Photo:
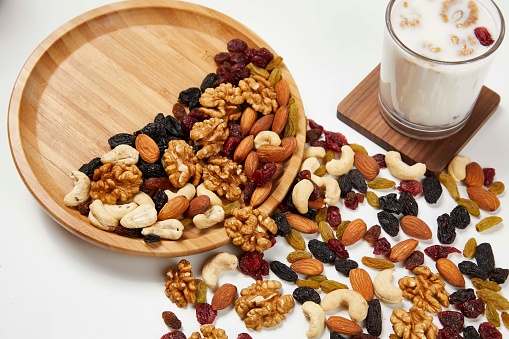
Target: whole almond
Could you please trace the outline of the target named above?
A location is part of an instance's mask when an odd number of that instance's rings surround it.
[[[308,276],[313,276],[321,274],[323,272],[324,266],[322,262],[316,259],[312,258],[305,258],[296,261],[291,264],[290,267],[291,268],[298,273]]]
[[[235,150],[233,155],[233,159],[236,163],[241,164],[246,158],[249,153],[253,150],[254,144],[254,136],[252,135],[251,135],[244,137]]]
[[[250,206],[254,207],[259,205],[263,203],[270,194],[272,189],[272,182],[270,181],[263,185],[256,188],[253,193],[250,202]]]
[[[470,187],[467,187],[467,193],[470,199],[477,203],[480,208],[486,211],[492,212],[496,210],[500,207],[500,201],[497,196],[493,193],[481,187],[474,186]]]
[[[365,153],[361,152],[355,152],[354,157],[354,165],[359,171],[366,180],[372,180],[378,176],[380,169],[380,167],[374,158]]]
[[[169,200],[161,209],[158,214],[157,219],[160,220],[174,219],[179,217],[186,211],[189,206],[189,200],[185,196],[179,195]]]
[[[427,240],[432,238],[432,232],[429,226],[421,219],[415,216],[407,215],[400,219],[400,226],[404,233],[410,236],[418,239]]]
[[[441,276],[448,282],[453,285],[457,287],[461,287],[461,288],[465,287],[465,280],[463,275],[457,266],[450,260],[446,258],[441,258],[436,261],[436,267]]]
[[[296,230],[306,234],[312,234],[317,232],[318,230],[318,226],[316,222],[307,218],[297,214],[290,213],[286,215],[287,220],[291,227]]]
[[[259,161],[263,163],[277,162],[281,162],[287,158],[287,153],[283,147],[279,146],[267,146],[260,148],[256,151],[258,155]]]
[[[270,130],[274,119],[274,114],[271,114],[264,116],[257,120],[255,122],[252,126],[250,130],[249,134],[255,136],[262,131]]]
[[[370,276],[368,272],[361,268],[356,268],[349,271],[349,278],[352,289],[360,294],[368,301],[372,300],[374,293],[374,289],[372,281]]]
[[[473,186],[482,187],[484,183],[484,173],[482,167],[476,162],[471,162],[466,166],[465,173],[464,183],[468,186]]]
[[[186,213],[187,217],[192,218],[197,215],[203,213],[208,210],[211,206],[211,202],[209,196],[205,195],[200,195],[202,196],[197,196],[190,201],[189,206]]]
[[[274,88],[276,95],[276,102],[277,100],[279,106],[283,106],[288,104],[290,96],[290,88],[288,82],[283,78],[275,84]]]
[[[159,160],[160,154],[160,150],[156,142],[149,136],[145,134],[138,134],[135,140],[135,147],[138,152],[140,157],[147,163],[154,163]]]
[[[367,226],[365,222],[361,219],[355,219],[348,224],[343,233],[341,240],[346,247],[355,243],[363,237],[367,231]]]
[[[296,148],[297,144],[297,140],[296,138],[292,136],[287,136],[289,137],[284,137],[281,141],[281,142],[280,146],[284,148],[286,153],[287,158],[288,157],[291,156],[294,152]]]
[[[257,120],[258,118],[258,113],[251,107],[249,106],[244,110],[239,122],[241,130],[242,136],[247,136],[249,133],[253,125]]]
[[[213,310],[222,310],[226,308],[232,304],[235,300],[237,296],[237,287],[234,285],[229,283],[225,283],[218,288],[215,292],[213,296],[211,301],[211,305]]]
[[[336,332],[341,334],[350,335],[358,334],[363,332],[363,330],[358,324],[351,320],[340,316],[329,316],[326,321],[326,325],[331,332]]]
[[[244,164],[244,171],[246,175],[250,180],[252,175],[259,167],[259,163],[260,164],[258,155],[256,151],[251,151],[246,158]]]
[[[403,261],[407,258],[412,254],[419,243],[419,241],[414,239],[408,239],[400,242],[393,246],[390,252],[389,256],[389,260],[393,262],[399,262]]]
[[[275,114],[274,119],[272,125],[272,131],[278,134],[280,134],[284,129],[287,123],[289,115],[289,112],[288,105],[283,105],[278,108],[278,109]]]

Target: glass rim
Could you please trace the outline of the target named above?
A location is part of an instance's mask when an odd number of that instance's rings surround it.
[[[500,47],[505,35],[505,21],[502,13],[500,9],[493,0],[486,0],[492,4],[499,16],[500,20],[500,31],[497,39],[493,45],[484,53],[474,58],[457,61],[449,61],[433,59],[422,55],[414,51],[405,45],[397,36],[393,29],[391,17],[392,8],[396,1],[405,1],[403,0],[390,0],[385,12],[386,27],[393,41],[407,53],[418,59],[431,63],[443,65],[461,65],[471,63],[485,59],[494,53]]]

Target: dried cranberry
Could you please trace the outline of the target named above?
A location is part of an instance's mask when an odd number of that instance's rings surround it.
[[[273,162],[272,163],[268,163],[263,166],[263,167],[259,169],[254,171],[252,175],[252,180],[256,186],[261,186],[269,182],[274,175],[277,169],[277,164]]]
[[[484,178],[484,186],[488,186],[487,187],[491,186],[492,183],[494,179],[496,172],[494,168],[483,168]]]
[[[180,331],[176,330],[167,333],[162,336],[161,339],[186,339],[186,337],[184,333]]]
[[[335,206],[329,206],[327,209],[326,220],[329,224],[332,227],[336,227],[340,224],[342,220],[340,212],[339,207]]]
[[[218,52],[214,57],[214,61],[218,64],[220,65],[230,60],[230,54],[227,52]]]
[[[385,160],[385,155],[380,153],[373,155],[372,157],[378,164],[381,169],[387,167]]]
[[[243,64],[237,63],[232,66],[232,67],[229,73],[228,74],[228,82],[234,85],[238,85],[239,81],[249,77],[250,75],[250,70]]]
[[[504,337],[502,335],[494,325],[489,322],[482,322],[479,326],[479,333],[482,339],[499,339]]]
[[[245,52],[248,47],[247,43],[243,40],[238,38],[235,38],[227,42],[227,50],[231,53],[241,53]]]
[[[199,121],[188,114],[182,118],[181,124],[183,129],[186,133],[189,133],[194,125],[194,124],[198,122]]]
[[[197,320],[201,325],[208,324],[212,324],[217,316],[217,311],[213,309],[211,305],[207,303],[201,303],[196,306],[196,316]]]
[[[247,333],[240,333],[239,335],[238,333],[237,339],[252,339],[252,337]]]
[[[325,131],[323,126],[317,123],[313,120],[312,119],[308,119],[308,122],[310,129],[316,129],[322,132],[324,132]]]
[[[449,327],[445,327],[441,329],[440,328],[437,334],[436,339],[463,339],[456,330]]]
[[[336,132],[324,131],[326,148],[335,152],[341,152],[341,147],[345,145],[348,145],[348,142],[346,138],[342,133]]]
[[[229,121],[227,125],[229,132],[229,136],[233,136],[235,137],[242,138],[242,130],[239,123]]]
[[[327,241],[327,246],[335,252],[337,257],[340,259],[347,259],[349,258],[349,254],[344,245],[339,239],[332,238]]]
[[[485,306],[484,301],[480,298],[475,298],[477,299],[467,301],[459,305],[459,308],[462,314],[467,318],[474,319],[483,314],[485,310]]]
[[[205,120],[208,118],[202,111],[197,108],[190,110],[190,111],[188,115],[193,118],[200,122]]]
[[[248,47],[244,52],[243,55],[245,59],[248,63],[251,62],[255,54],[255,49],[253,48]]]
[[[230,64],[231,62],[234,66],[236,64],[247,65],[249,62],[246,58],[244,54],[234,54],[230,56]]]
[[[403,180],[405,181],[401,181],[397,189],[402,192],[407,192],[415,196],[419,195],[423,191],[423,187],[421,182],[416,180]]]
[[[310,195],[309,197],[309,201],[314,201],[318,199],[318,198],[322,196],[322,189],[313,181],[310,182],[313,184],[313,190]]]
[[[375,241],[374,246],[373,254],[380,255],[388,255],[386,254],[390,253],[391,247],[391,245],[388,240],[384,237],[383,238],[379,238],[379,239]]]
[[[250,203],[251,198],[257,186],[253,181],[249,181],[248,184],[246,184],[243,195],[244,204],[247,205],[251,204]]]
[[[464,317],[462,313],[455,311],[443,311],[438,314],[438,318],[441,324],[445,327],[449,327],[456,331],[457,332],[461,332],[463,328],[464,322]]]
[[[274,56],[269,50],[264,47],[254,51],[254,55],[251,59],[251,61],[254,65],[258,67],[265,68],[269,63],[269,62],[273,60]]]
[[[263,254],[256,251],[247,251],[242,254],[239,259],[239,268],[241,272],[251,277],[256,280],[263,280],[263,276],[269,275],[269,269],[268,262],[263,259]]]
[[[476,37],[483,46],[488,46],[493,45],[494,41],[491,36],[491,35],[486,27],[477,27],[474,29],[474,33]]]
[[[461,253],[461,251],[455,247],[449,246],[433,245],[424,249],[424,253],[425,253],[431,258],[436,261],[439,259],[443,258],[447,258],[449,254],[454,253]]]
[[[226,157],[231,157],[233,154],[235,150],[240,143],[242,139],[238,137],[233,136],[229,136],[225,141],[223,145],[223,152]]]
[[[355,192],[352,191],[348,192],[344,199],[344,206],[352,210],[356,210],[358,206],[359,201],[358,203],[357,195]]]
[[[304,170],[300,172],[299,172],[296,178],[296,182],[306,179],[311,180],[311,172],[308,170]]]
[[[311,129],[306,132],[306,142],[310,144],[320,139],[322,135],[322,131],[317,129]]]
[[[321,147],[325,149],[326,149],[326,144],[325,140],[317,140],[313,142],[312,141],[311,146],[317,147]]]

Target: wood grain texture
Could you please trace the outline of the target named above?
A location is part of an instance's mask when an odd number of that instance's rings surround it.
[[[63,198],[72,188],[71,171],[110,150],[106,140],[114,134],[124,132],[131,133],[150,123],[158,112],[169,114],[181,90],[200,85],[205,75],[215,71],[214,54],[226,50],[226,43],[233,38],[243,39],[253,48],[265,47],[277,54],[251,30],[227,16],[208,8],[183,2],[163,0],[120,1],[83,14],[60,27],[41,43],[27,61],[20,73],[13,90],[9,109],[8,130],[11,150],[17,169],[25,184],[47,213],[68,230],[91,243],[114,251],[142,256],[171,257],[200,253],[222,246],[230,241],[221,225],[205,230],[186,229],[181,240],[147,244],[142,239],[131,239],[100,230],[90,225],[87,218],[63,204]],[[274,186],[272,195],[259,209],[271,213],[284,197],[300,166],[305,140],[306,120],[298,89],[289,71],[283,65],[282,74],[287,80],[300,111],[298,143],[294,156],[286,163],[286,172]]]
[[[500,101],[500,96],[486,87],[482,88],[480,95],[468,121],[462,129],[454,135],[438,140],[420,140],[411,138],[396,131],[387,123],[380,113],[378,106],[378,94],[380,65],[379,65],[340,102],[337,108],[337,118],[388,151],[397,151],[401,153],[403,160],[410,164],[422,161],[431,172],[442,172],[451,159],[460,152],[467,143],[473,137],[496,110]]]

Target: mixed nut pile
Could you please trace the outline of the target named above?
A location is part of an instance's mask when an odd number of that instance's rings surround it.
[[[183,259],[168,269],[164,292],[177,308],[194,307],[201,331],[192,333],[188,338],[228,338],[226,331],[213,325],[219,313],[233,309],[248,329],[258,331],[280,325],[297,306],[302,310],[302,318],[309,321],[308,338],[321,337],[327,329],[332,339],[351,338],[379,338],[383,325],[382,304],[390,305],[391,338],[501,338],[500,324],[509,328],[509,302],[500,292],[509,274],[509,269],[498,267],[490,244],[470,239],[462,250],[453,246],[458,230],[472,227],[474,216],[476,231],[481,232],[501,224],[502,218],[493,214],[501,207],[497,195],[504,193],[504,183],[494,181],[495,169],[482,167],[465,156],[455,156],[444,173],[429,173],[424,164],[406,165],[398,152],[370,155],[362,146],[349,142],[341,133],[328,131],[310,119],[302,165],[287,195],[270,217],[256,208],[270,194],[272,182],[282,173],[283,162],[292,155],[296,145],[297,110],[278,68],[281,58],[269,56],[266,50],[253,50],[235,38],[228,43],[228,51],[216,54],[217,72],[205,77],[203,88],[183,91],[171,115],[158,115],[153,123],[132,134],[120,134],[109,139],[113,150],[73,172],[77,184],[65,199],[67,205],[76,206],[99,228],[129,236],[143,236],[145,241],[178,240],[185,226],[207,228],[222,222],[234,245],[239,247],[240,255],[224,252],[212,254],[198,274],[189,260]],[[436,227],[431,227],[419,215],[419,203],[434,204],[447,192],[458,204],[455,208],[436,217]],[[368,227],[361,215],[353,220],[343,220],[339,206],[353,212],[362,204],[370,204],[379,223]],[[170,330],[162,339],[186,338],[176,311],[164,311],[161,316]],[[221,272],[234,270],[253,278],[253,283],[241,288],[229,283],[219,284]],[[293,249],[280,260],[264,260],[264,253],[277,246],[281,238]],[[348,250],[361,242],[372,250],[374,255],[352,258]],[[408,274],[393,284],[394,269],[406,269]],[[285,283],[296,284],[291,294],[284,294],[282,290]],[[447,257],[454,253],[465,258],[457,265]],[[424,265],[426,255],[435,262],[435,268]],[[435,235],[440,243],[423,247]],[[246,332],[238,334],[237,339],[248,339],[252,336]],[[329,266],[338,272],[334,277],[325,273]],[[399,307],[404,300],[412,302],[410,309]],[[481,322],[478,326],[468,325],[469,319]],[[406,236],[404,240],[396,241],[401,230]]]

